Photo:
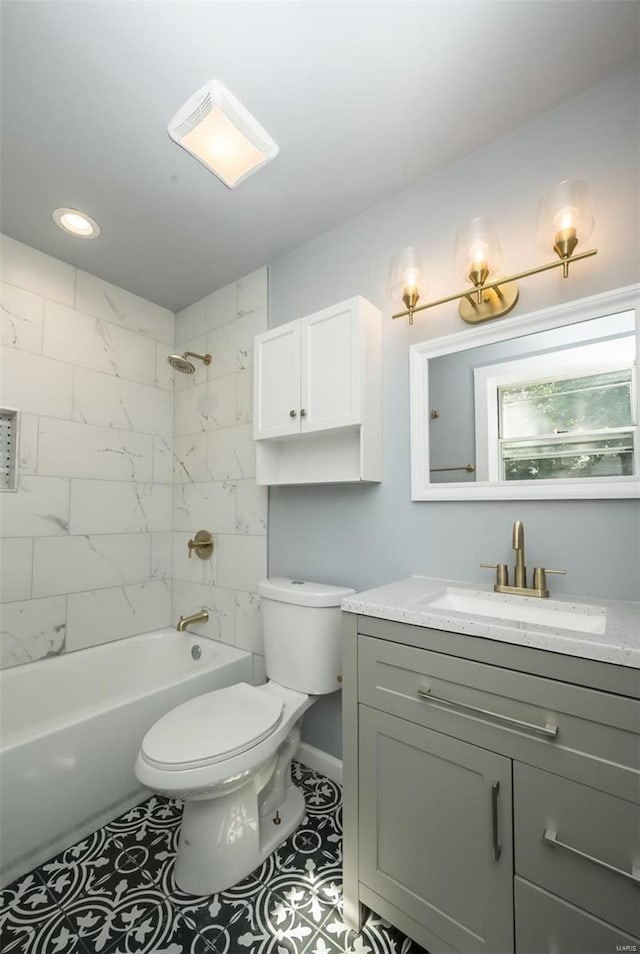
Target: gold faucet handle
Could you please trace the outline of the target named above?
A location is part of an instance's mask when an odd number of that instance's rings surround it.
[[[538,589],[543,591],[546,590],[546,574],[565,575],[567,571],[561,570],[548,569],[541,567],[534,567],[533,580],[533,588]]]
[[[480,568],[491,568],[496,570],[496,586],[508,586],[508,565],[503,563],[495,564],[480,563]]]

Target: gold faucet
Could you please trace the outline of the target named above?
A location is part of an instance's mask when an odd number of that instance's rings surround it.
[[[524,527],[522,521],[514,521],[512,532],[512,546],[516,554],[516,561],[514,569],[515,586],[519,588],[526,588],[526,569],[524,551]]]
[[[209,620],[209,615],[208,610],[204,609],[200,611],[185,617],[181,615],[177,624],[176,628],[178,632],[182,632],[186,630],[187,626],[193,623],[202,621],[205,622]]]
[[[531,587],[527,586],[527,575],[525,562],[524,527],[522,521],[514,521],[512,535],[512,546],[516,554],[514,570],[514,585],[509,585],[507,564],[480,564],[481,567],[496,569],[496,582],[494,586],[495,592],[542,598],[546,598],[550,595],[546,583],[546,573],[565,575],[566,570],[556,570],[539,567],[534,567],[533,576],[533,583]]]

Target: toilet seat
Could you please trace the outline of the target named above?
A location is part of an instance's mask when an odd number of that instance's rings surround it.
[[[227,760],[255,746],[270,736],[281,722],[284,703],[281,697],[265,692],[262,688],[240,683],[193,698],[170,711],[148,731],[142,742],[141,754],[146,764],[167,771],[178,771],[203,767]]]

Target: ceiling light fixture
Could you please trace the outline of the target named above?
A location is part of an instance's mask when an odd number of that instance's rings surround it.
[[[92,239],[98,237],[101,231],[99,226],[95,220],[85,213],[75,209],[69,208],[59,208],[53,211],[52,216],[54,221],[59,228],[79,238]]]
[[[424,271],[418,250],[414,246],[406,247],[391,262],[391,295],[404,303],[406,309],[391,316],[395,319],[407,316],[412,325],[414,313],[451,301],[460,299],[459,314],[466,322],[474,324],[503,316],[509,313],[517,303],[519,294],[517,280],[559,267],[563,267],[563,277],[568,279],[570,264],[597,254],[597,248],[574,254],[579,243],[587,240],[593,231],[594,221],[587,184],[578,180],[563,180],[544,195],[540,203],[538,217],[538,233],[543,249],[553,249],[559,259],[500,279],[491,278],[501,267],[502,255],[496,231],[490,218],[474,218],[468,227],[459,231],[456,243],[456,265],[463,279],[474,287],[419,306],[421,275]]]
[[[168,126],[169,136],[178,144],[214,173],[229,188],[233,188],[272,159],[278,154],[278,146],[247,109],[217,80],[212,80],[191,96],[172,119]]]

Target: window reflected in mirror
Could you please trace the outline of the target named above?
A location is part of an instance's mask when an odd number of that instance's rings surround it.
[[[538,335],[525,336],[520,343],[528,352],[526,357],[513,357],[499,364],[470,367],[474,380],[474,404],[476,444],[487,443],[487,453],[478,455],[477,480],[527,480],[622,476],[633,474],[636,429],[633,412],[636,360],[633,322],[620,316],[572,326],[577,341],[589,343],[573,344],[559,340],[555,350],[536,351]]]

